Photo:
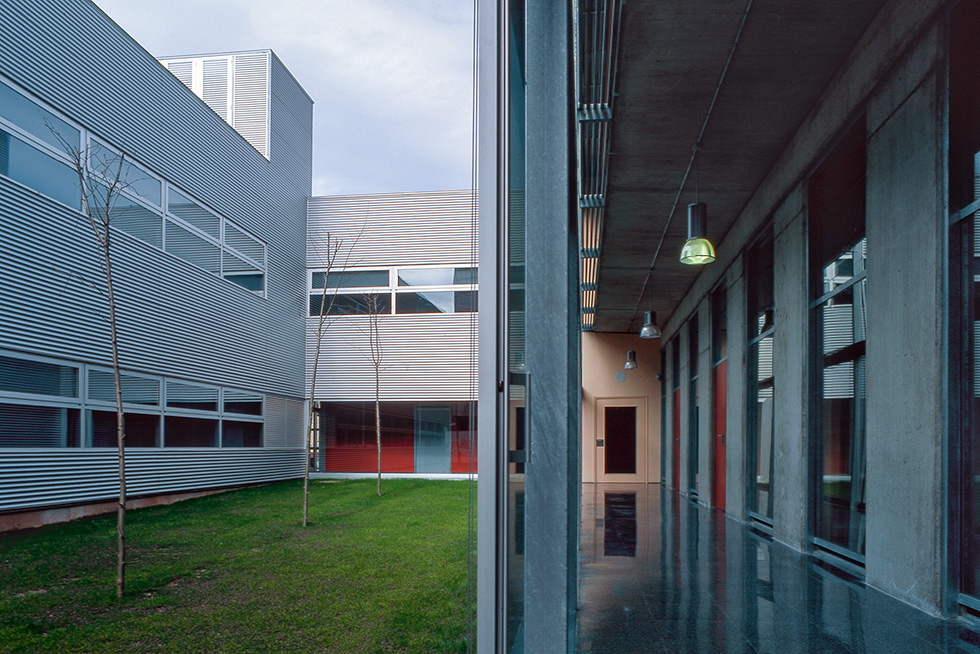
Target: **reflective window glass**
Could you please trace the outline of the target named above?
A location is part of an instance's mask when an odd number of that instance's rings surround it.
[[[122,189],[140,197],[154,206],[160,206],[162,195],[162,185],[160,181],[141,168],[129,161],[127,157],[123,157],[122,167],[120,169],[120,155],[96,141],[92,140],[89,147],[89,167],[93,173],[109,182],[117,180]]]
[[[168,219],[166,225],[166,235],[165,250],[214,274],[220,273],[221,253],[219,246],[187,230]]]
[[[220,222],[217,216],[170,186],[168,193],[168,203],[167,208],[168,212],[182,219],[191,225],[216,238],[220,237]]]
[[[398,286],[439,286],[452,285],[454,282],[455,272],[455,268],[434,268],[430,269],[398,269]]]
[[[370,297],[377,297],[377,311],[381,314],[391,314],[391,293],[371,294],[337,294],[329,293],[325,296],[315,294],[310,296],[310,316],[318,316],[321,312],[321,306],[324,315],[368,315],[370,311]]]
[[[78,130],[3,83],[0,83],[0,116],[39,139],[60,150],[64,151],[63,141],[75,149],[79,147],[79,134]]]
[[[0,130],[0,173],[72,208],[80,209],[81,199],[77,172],[68,165],[55,159],[7,132]]]
[[[396,297],[396,314],[443,313],[453,313],[455,308],[455,293],[451,291],[434,291],[432,292],[404,293],[398,293]]]
[[[320,271],[312,273],[312,287],[322,289],[326,280],[327,288],[373,288],[389,286],[389,274],[387,270],[335,270],[328,273]]]

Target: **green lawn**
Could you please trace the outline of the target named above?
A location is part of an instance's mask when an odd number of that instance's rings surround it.
[[[384,497],[377,497],[374,480],[335,482],[311,481],[310,527],[301,528],[301,482],[285,482],[130,512],[128,520],[129,561],[126,598],[115,600],[115,515],[0,536],[0,652],[418,652],[423,654],[466,651],[466,559],[467,483],[446,481],[384,480]]]

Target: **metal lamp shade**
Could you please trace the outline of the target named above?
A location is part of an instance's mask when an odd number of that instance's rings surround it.
[[[715,252],[713,246],[706,237],[707,208],[705,203],[699,202],[688,206],[688,237],[680,256],[680,261],[685,264],[696,265],[709,263],[715,260]]]
[[[656,313],[649,311],[644,313],[644,324],[639,334],[639,338],[649,339],[653,339],[661,337],[661,333],[656,324]]]

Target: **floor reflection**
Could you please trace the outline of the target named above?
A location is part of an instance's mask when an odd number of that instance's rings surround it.
[[[631,486],[587,484],[583,486],[580,590],[576,648],[579,653],[663,653],[706,652],[740,653],[869,652],[906,653],[966,652],[980,654],[980,637],[957,622],[938,619],[848,579],[779,544],[774,544],[742,525],[725,519],[722,513],[702,508],[655,484]]]

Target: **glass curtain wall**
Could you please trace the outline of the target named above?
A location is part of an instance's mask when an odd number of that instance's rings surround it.
[[[865,238],[865,133],[863,120],[859,120],[811,178],[809,186],[809,234],[811,297],[811,417],[813,421],[816,504],[814,542],[818,546],[862,565],[865,546],[866,392],[866,284],[867,246]]]
[[[505,497],[501,498],[506,506],[506,646],[508,652],[524,652],[525,461],[528,450],[528,390],[530,375],[525,362],[525,140],[525,17],[523,0],[509,0],[508,24],[507,113],[506,135],[507,199],[504,242],[506,249],[498,270],[506,271],[504,327],[507,371],[506,394],[506,447],[503,485]]]
[[[747,302],[746,417],[748,487],[746,500],[750,517],[771,527],[773,512],[771,499],[773,490],[773,411],[774,401],[773,346],[775,330],[773,285],[774,275],[772,234],[768,233],[750,249],[747,262]]]
[[[689,335],[688,346],[689,393],[688,400],[688,490],[691,498],[698,498],[699,445],[699,390],[698,367],[698,319],[696,313],[688,322]]]
[[[949,506],[951,530],[954,534],[951,545],[950,564],[959,587],[959,604],[963,612],[980,617],[980,212],[980,96],[976,91],[976,62],[980,60],[980,43],[975,36],[980,20],[980,8],[974,3],[960,3],[953,9],[950,26],[949,138],[950,266],[950,348],[952,423],[960,437],[950,441],[950,469],[953,481]]]

